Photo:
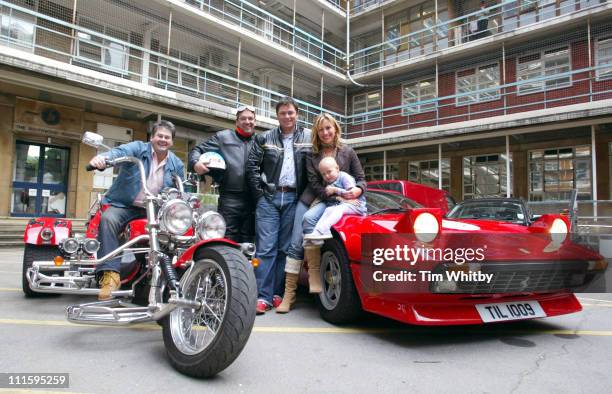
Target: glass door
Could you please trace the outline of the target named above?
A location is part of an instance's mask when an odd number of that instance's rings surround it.
[[[66,212],[67,186],[69,162],[69,149],[55,146],[17,141],[16,146],[16,157],[13,175],[13,190],[11,210],[11,216],[40,216],[65,217]]]

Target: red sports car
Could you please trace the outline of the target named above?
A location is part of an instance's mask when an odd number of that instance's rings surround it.
[[[511,199],[476,200],[460,203],[444,217],[440,208],[426,208],[395,193],[369,189],[366,195],[368,210],[367,216],[347,215],[333,227],[334,238],[326,241],[322,248],[321,268],[324,290],[317,299],[321,316],[327,321],[339,324],[353,321],[363,310],[407,323],[422,325],[445,325],[476,324],[555,316],[580,311],[582,307],[572,292],[591,283],[605,271],[607,264],[601,255],[572,241],[567,218],[560,215],[533,216],[521,200]]]

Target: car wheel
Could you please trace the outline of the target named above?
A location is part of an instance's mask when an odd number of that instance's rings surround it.
[[[321,266],[322,286],[323,290],[319,295],[317,302],[320,314],[323,319],[334,324],[342,324],[354,321],[362,312],[361,302],[357,293],[349,264],[349,260],[343,245],[338,239],[331,239],[324,244],[321,251]]]

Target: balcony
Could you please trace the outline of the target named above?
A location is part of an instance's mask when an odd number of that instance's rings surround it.
[[[251,105],[257,108],[258,117],[275,118],[274,107],[283,94],[202,66],[201,60],[204,54],[179,51],[160,45],[159,36],[155,37],[149,32],[143,34],[121,30],[107,26],[93,14],[88,15],[86,9],[78,9],[78,23],[74,24],[54,16],[0,0],[0,18],[2,25],[0,32],[0,58],[4,63],[44,73],[45,67],[33,63],[65,64],[71,67],[58,67],[47,74],[76,81],[82,81],[71,74],[71,70],[80,70],[78,74],[93,76],[88,83],[100,88],[113,90],[113,86],[121,86],[133,96],[138,96],[137,91],[146,92],[139,96],[150,98],[150,92],[165,102],[180,95],[186,99],[180,101],[191,111],[190,101],[211,108],[215,114],[230,113],[239,105]],[[297,100],[300,106],[301,121],[308,125],[323,110],[320,106]],[[136,24],[143,25],[139,19],[147,17],[142,15],[122,15]],[[64,8],[65,14],[72,14],[72,10]]]
[[[276,44],[298,55],[329,68],[344,75],[346,53],[324,42],[318,37],[248,2],[240,0],[181,0],[181,2],[200,11],[238,27],[258,36],[270,43]]]
[[[424,135],[430,130],[429,138],[443,135],[442,130],[436,130],[435,126],[449,125],[448,132],[454,132],[461,127],[460,122],[479,121],[470,123],[469,132],[479,129],[486,130],[489,123],[504,123],[504,127],[512,127],[511,123],[521,119],[539,119],[539,121],[555,121],[557,116],[567,114],[570,110],[579,113],[590,110],[595,111],[586,115],[573,115],[574,117],[602,115],[612,112],[612,61],[608,61],[595,66],[533,78],[522,81],[503,84],[494,84],[490,87],[480,89],[463,87],[458,89],[461,93],[423,100],[415,100],[407,104],[367,112],[355,113],[345,118],[346,125],[343,137],[349,139],[372,136],[365,145],[370,145],[376,140],[381,142],[381,135],[396,132],[411,136]],[[536,86],[540,86],[539,91],[533,91]],[[413,128],[415,132],[405,133]]]
[[[527,2],[505,1],[499,4],[445,21],[440,19],[436,24],[434,16],[419,21],[425,28],[420,27],[408,34],[398,36],[379,44],[369,46],[350,53],[350,69],[355,78],[372,76],[387,70],[400,70],[410,64],[415,64],[441,54],[472,49],[476,55],[484,49],[480,43],[509,38],[517,34],[524,33],[550,26],[555,23],[565,23],[568,16],[577,17],[589,15],[598,12],[612,9],[612,3],[604,0],[580,0],[582,1],[546,2]],[[406,25],[396,30],[387,32],[387,36],[392,36],[406,29],[412,30],[416,27]]]

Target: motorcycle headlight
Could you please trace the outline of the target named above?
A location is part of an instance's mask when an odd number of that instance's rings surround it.
[[[436,237],[439,231],[439,224],[437,218],[432,214],[428,212],[423,212],[416,217],[413,224],[413,228],[417,239],[422,242],[429,242],[433,241]]]
[[[200,218],[197,228],[197,233],[200,239],[204,240],[216,238],[222,238],[225,236],[226,226],[225,220],[223,218],[218,212],[210,211],[203,214]]]
[[[80,244],[78,240],[74,238],[67,238],[61,242],[61,246],[63,250],[66,254],[73,254],[77,252],[79,250]]]
[[[164,231],[166,231],[175,235],[182,235],[192,226],[192,210],[189,205],[184,201],[179,199],[175,199],[169,201],[163,205],[159,213],[159,218],[160,228]]]
[[[161,192],[165,194],[168,200],[179,199],[181,195],[178,189],[169,187],[167,188],[166,188]]]

